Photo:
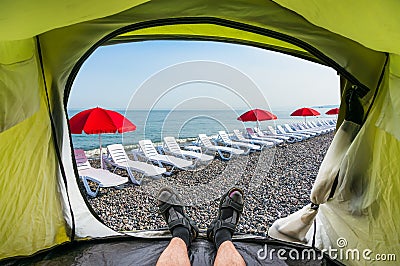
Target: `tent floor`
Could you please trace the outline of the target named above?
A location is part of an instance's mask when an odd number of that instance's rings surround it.
[[[13,259],[1,262],[7,265],[41,265],[45,264],[50,265],[155,265],[158,258],[169,242],[168,240],[152,239],[136,239],[119,239],[107,240],[85,241],[65,244],[30,257],[25,258]],[[295,259],[296,254],[300,254],[300,258],[304,247],[286,245],[282,242],[265,240],[241,240],[233,242],[237,249],[243,257],[248,265],[340,265],[340,263],[333,261],[326,256],[321,256],[317,254],[316,259]],[[213,265],[213,261],[216,254],[216,251],[212,243],[204,239],[196,239],[189,250],[189,255],[192,265]],[[281,260],[276,251],[283,249],[286,251],[280,251]],[[260,248],[264,251],[259,252]],[[274,253],[271,249],[275,249]],[[292,255],[290,259],[290,251]],[[264,260],[263,256],[267,256]],[[265,250],[268,251],[266,255]]]

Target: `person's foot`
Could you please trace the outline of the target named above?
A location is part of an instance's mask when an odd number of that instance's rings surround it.
[[[185,242],[186,246],[189,247],[191,242],[198,236],[199,231],[197,227],[193,221],[185,214],[184,209],[184,205],[178,194],[170,188],[164,187],[158,193],[158,204],[159,212],[164,218],[170,230],[173,237],[177,237],[181,239]]]
[[[228,192],[224,194],[221,198],[219,206],[219,210],[217,218],[211,223],[207,230],[207,236],[209,240],[213,241],[217,249],[218,249],[223,242],[232,240],[233,233],[235,232],[240,216],[243,211],[244,200],[243,199],[243,193],[240,189],[236,188],[231,188]]]

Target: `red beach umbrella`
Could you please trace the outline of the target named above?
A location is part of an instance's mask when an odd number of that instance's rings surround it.
[[[270,112],[265,110],[259,109],[253,109],[248,111],[247,111],[237,118],[237,120],[245,122],[252,121],[256,121],[258,125],[259,123],[259,121],[272,120],[276,120],[277,118],[277,116]]]
[[[101,166],[103,169],[102,155],[101,148],[101,134],[106,133],[120,133],[132,131],[136,130],[136,126],[124,116],[117,112],[98,107],[86,110],[85,110],[76,114],[69,120],[70,128],[72,134],[82,134],[83,131],[87,134],[99,134],[100,152],[100,158]]]
[[[245,122],[250,121],[258,121],[273,120],[277,119],[277,116],[273,114],[268,111],[260,109],[254,109],[246,112],[237,118],[237,120]]]
[[[305,118],[305,122],[307,116],[317,116],[321,114],[316,110],[311,108],[307,108],[305,107],[303,108],[298,109],[291,113],[291,116],[302,116]]]
[[[324,114],[331,115],[335,115],[339,114],[339,108],[334,108],[329,110]]]

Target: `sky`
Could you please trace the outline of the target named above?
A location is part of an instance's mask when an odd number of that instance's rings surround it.
[[[100,47],[89,57],[80,70],[74,82],[68,104],[68,109],[84,109],[98,106],[110,109],[175,109],[237,109],[260,108],[270,109],[285,107],[309,107],[318,105],[339,105],[339,77],[333,69],[322,65],[279,53],[242,45],[200,41],[145,41],[141,42]]]

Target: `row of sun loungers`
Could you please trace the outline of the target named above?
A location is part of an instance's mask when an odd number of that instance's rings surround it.
[[[106,157],[103,157],[104,162],[114,167],[113,173],[107,170],[92,168],[83,150],[77,149],[74,151],[79,175],[89,196],[95,197],[100,187],[116,187],[128,182],[130,180],[133,184],[140,185],[144,177],[160,178],[163,175],[171,175],[175,169],[184,170],[193,169],[199,165],[213,160],[216,152],[222,160],[229,160],[234,156],[240,156],[249,154],[250,152],[259,151],[263,149],[304,140],[333,131],[336,125],[334,121],[319,121],[318,123],[312,122],[288,125],[289,124],[279,125],[274,129],[272,126],[268,127],[268,131],[262,131],[258,129],[246,128],[247,138],[240,130],[233,130],[233,134],[229,134],[224,131],[219,131],[217,136],[209,137],[204,134],[199,134],[198,139],[185,149],[181,148],[174,137],[165,137],[162,146],[158,146],[158,151],[151,140],[143,140],[139,141],[139,148],[133,151],[134,161],[129,158],[124,148],[121,144],[107,145],[108,152]],[[128,174],[129,178],[114,174],[117,169],[125,170]],[[95,190],[89,185],[89,181],[96,184]]]

